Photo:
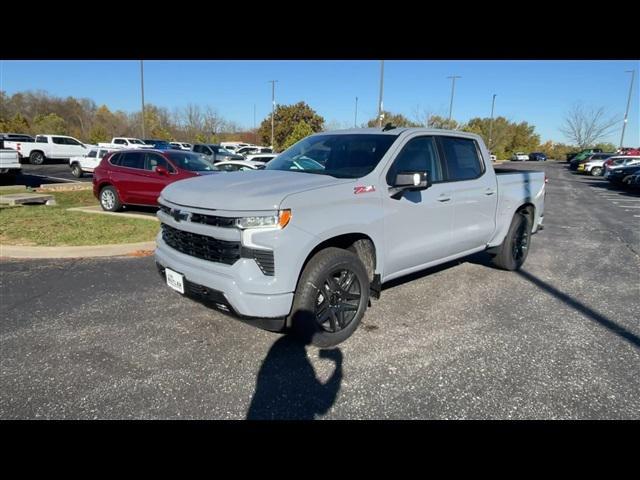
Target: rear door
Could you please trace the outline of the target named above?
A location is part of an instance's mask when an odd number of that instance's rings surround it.
[[[145,203],[146,196],[144,191],[147,179],[145,174],[144,165],[144,152],[140,151],[128,151],[121,154],[117,167],[113,167],[113,170],[110,175],[124,203],[143,204]]]
[[[497,192],[497,182],[496,177],[488,172],[482,158],[479,146],[474,139],[461,137],[438,136],[438,140],[440,153],[444,159],[446,184],[453,193],[453,220],[451,250],[450,254],[457,254],[485,246],[491,238],[494,232],[496,224]]]

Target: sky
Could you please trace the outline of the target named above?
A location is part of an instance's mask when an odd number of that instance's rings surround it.
[[[638,61],[495,61],[385,60],[384,65],[383,109],[412,118],[417,109],[448,117],[451,94],[451,75],[457,75],[452,117],[460,123],[475,117],[490,117],[492,97],[496,93],[495,116],[503,116],[512,121],[526,121],[534,125],[542,141],[568,142],[559,130],[568,109],[579,102],[588,107],[604,107],[608,115],[620,118],[619,126],[605,140],[618,145],[631,81],[629,70],[636,70],[624,143],[628,146],[640,146],[639,92]],[[363,60],[261,61],[188,61],[154,60],[144,62],[145,102],[173,110],[191,103],[214,107],[222,117],[248,129],[254,126],[254,105],[257,126],[271,110],[271,80],[279,80],[275,85],[276,104],[288,104],[305,101],[330,123],[339,128],[352,127],[355,119],[355,100],[358,96],[357,124],[361,124],[376,116],[380,78],[380,61]],[[0,89],[9,94],[31,90],[44,90],[53,95],[63,97],[89,98],[114,110],[135,111],[141,108],[140,61],[5,61],[0,61]]]

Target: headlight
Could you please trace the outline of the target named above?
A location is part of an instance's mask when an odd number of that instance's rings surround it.
[[[261,216],[255,216],[236,218],[236,226],[241,229],[258,228],[285,228],[291,218],[291,210],[287,209],[288,210],[280,210],[277,215]]]

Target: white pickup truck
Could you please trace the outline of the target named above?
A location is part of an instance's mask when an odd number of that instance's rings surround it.
[[[69,160],[71,172],[75,177],[79,178],[83,177],[84,173],[93,173],[94,169],[99,165],[103,157],[108,153],[118,149],[101,147],[97,147],[91,149],[88,153],[82,156],[72,157]]]
[[[18,151],[11,149],[0,149],[0,175],[5,176],[11,176],[19,173],[21,169],[21,165],[19,161]]]
[[[70,136],[56,135],[37,135],[34,142],[17,142],[4,141],[5,148],[9,148],[17,151],[20,159],[28,158],[30,163],[36,165],[40,165],[44,163],[45,159],[67,159],[74,156],[83,155],[89,151],[91,147]]]
[[[146,144],[145,142],[137,138],[127,137],[113,137],[110,143],[98,143],[98,147],[108,148],[115,149],[132,149],[153,148],[153,145]]]
[[[545,173],[494,169],[481,136],[457,131],[387,127],[383,129],[357,129],[315,134],[300,141],[269,162],[264,169],[207,176],[171,183],[160,193],[158,217],[161,223],[155,256],[161,274],[168,287],[270,330],[295,330],[307,341],[322,347],[339,344],[354,332],[368,307],[370,295],[377,298],[385,282],[480,251],[488,251],[497,267],[517,271],[527,258],[532,233],[542,229],[544,215]]]

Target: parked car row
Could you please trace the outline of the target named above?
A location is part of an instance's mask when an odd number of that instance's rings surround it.
[[[532,152],[528,154],[521,152],[516,152],[511,156],[511,161],[546,161],[547,157],[544,153],[540,152]]]
[[[569,165],[569,169],[579,174],[587,174],[595,177],[602,176],[609,181],[614,184],[635,188],[639,187],[637,176],[640,172],[640,155],[621,155],[614,153],[596,153],[579,161],[574,158]]]

